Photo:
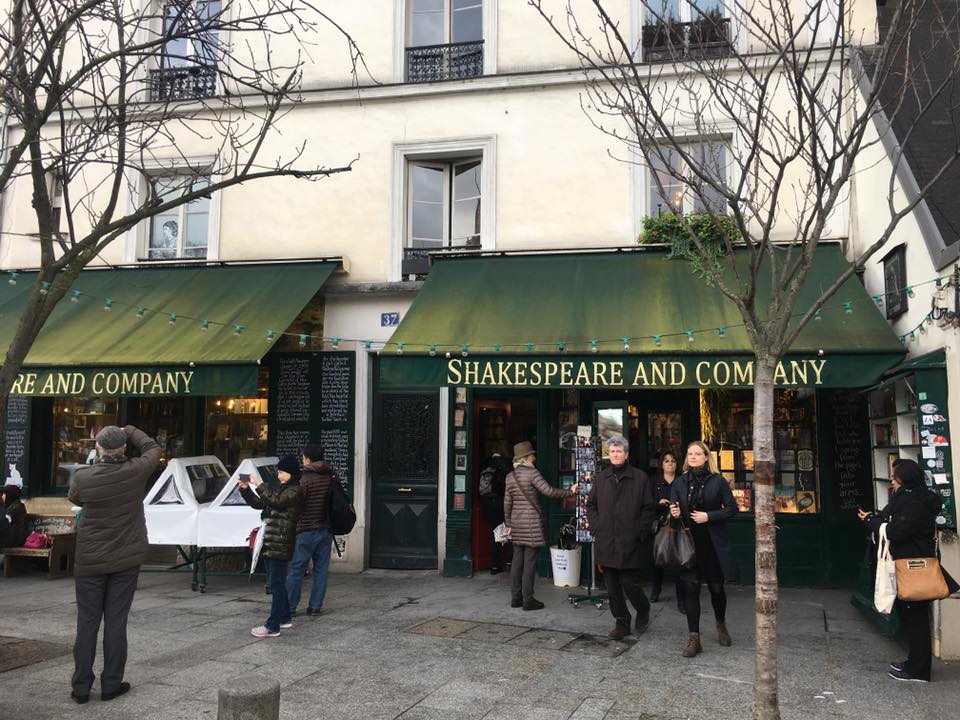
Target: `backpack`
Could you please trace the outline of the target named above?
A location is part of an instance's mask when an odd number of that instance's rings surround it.
[[[494,468],[490,467],[486,467],[481,472],[478,485],[478,493],[481,497],[492,496],[494,492],[493,486],[493,482],[496,472]]]
[[[330,531],[334,535],[345,535],[351,532],[357,519],[356,512],[339,480],[333,476],[330,483],[328,495],[328,519]]]

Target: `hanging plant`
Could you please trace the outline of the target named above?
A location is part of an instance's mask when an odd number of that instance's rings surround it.
[[[690,261],[694,274],[708,281],[707,261],[717,261],[726,254],[727,242],[735,244],[741,240],[741,235],[733,218],[702,211],[687,214],[682,218],[670,212],[644,217],[641,234],[638,239],[638,244],[666,244],[671,248],[667,259],[680,259]],[[703,254],[699,251],[690,236],[690,230],[696,235],[703,248]]]

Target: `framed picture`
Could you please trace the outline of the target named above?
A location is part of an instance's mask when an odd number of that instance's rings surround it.
[[[464,426],[465,418],[465,410],[462,408],[456,408],[454,411],[454,426],[459,428]]]
[[[467,434],[466,430],[456,430],[454,444],[455,448],[460,449],[465,449],[467,442]]]
[[[455,387],[455,402],[458,404],[465,404],[467,401],[466,387]]]
[[[461,493],[465,492],[466,480],[465,475],[461,474],[456,474],[454,477],[454,493]]]
[[[894,319],[906,312],[908,300],[906,289],[905,245],[901,244],[882,258],[884,285],[885,314],[887,319]]]
[[[465,471],[467,464],[467,458],[466,454],[458,453],[455,456],[455,471]]]
[[[453,496],[453,510],[465,510],[465,493],[459,493],[455,492]]]

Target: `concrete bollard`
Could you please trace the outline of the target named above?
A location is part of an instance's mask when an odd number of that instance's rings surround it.
[[[219,689],[218,698],[218,720],[279,720],[280,694],[280,686],[278,681],[251,675],[231,679],[228,685]]]

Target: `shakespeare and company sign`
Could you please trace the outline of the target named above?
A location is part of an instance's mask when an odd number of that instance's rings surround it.
[[[199,366],[193,367],[134,368],[79,368],[66,370],[47,368],[32,368],[23,370],[18,376],[11,391],[11,395],[60,397],[71,396],[171,396],[250,393],[256,390],[256,366],[234,365]]]
[[[409,357],[380,357],[380,381],[384,387],[445,386],[541,388],[615,388],[632,389],[707,388],[750,388],[755,382],[755,360],[749,356],[692,354],[665,358],[653,356],[525,356]],[[899,355],[881,354],[831,356],[794,356],[783,359],[775,368],[774,382],[779,387],[851,388],[868,384],[899,359]]]

